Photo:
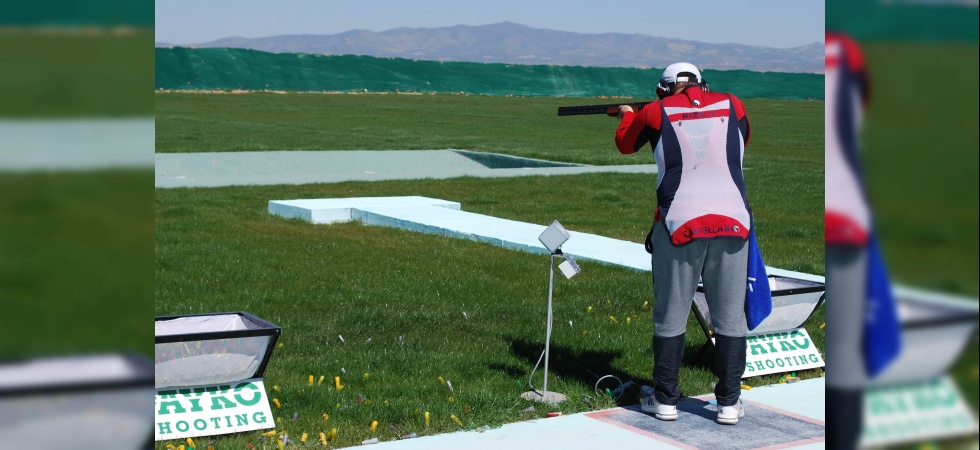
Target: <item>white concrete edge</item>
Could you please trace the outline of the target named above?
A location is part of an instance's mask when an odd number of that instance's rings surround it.
[[[410,231],[475,241],[515,250],[548,254],[544,248],[501,239],[492,237],[484,236],[432,225],[427,225],[395,218],[369,208],[360,208],[354,210],[354,218],[367,225],[391,227]]]
[[[928,291],[897,284],[893,284],[892,289],[896,297],[904,297],[927,303],[931,303],[953,308],[980,313],[980,299],[934,291]]]
[[[823,276],[777,268],[766,265],[767,275],[782,276],[790,278],[794,278],[813,282],[817,282],[822,284],[826,284],[825,277]]]
[[[280,201],[268,201],[268,213],[274,215],[289,219],[300,219],[312,223],[331,223],[329,222],[315,222],[313,219],[313,211],[310,209],[284,203]],[[341,216],[336,222],[345,222],[351,219],[350,209],[347,209],[347,216],[345,221]]]
[[[461,205],[457,202],[449,201],[418,196],[406,196],[402,197],[377,197],[345,198],[279,200],[269,200],[268,205],[268,212],[273,215],[289,218],[298,218],[314,224],[327,224],[348,222],[352,220],[361,220],[363,209],[375,206],[410,208],[416,208],[422,206],[434,206],[457,210],[461,210]]]

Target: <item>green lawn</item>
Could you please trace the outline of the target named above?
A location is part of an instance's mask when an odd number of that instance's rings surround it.
[[[134,29],[129,31],[34,29],[19,29],[0,31],[0,59],[4,64],[4,70],[0,71],[0,118],[128,117],[153,115],[153,91],[154,56],[151,50],[154,38],[152,29]]]
[[[977,231],[980,226],[978,203],[978,182],[980,167],[977,150],[980,142],[976,129],[980,114],[978,110],[978,46],[974,44],[910,44],[870,43],[865,49],[872,78],[872,97],[865,124],[863,157],[869,195],[874,206],[883,248],[895,280],[908,285],[958,294],[976,298],[980,292]],[[939,85],[957,92],[951,99],[944,95],[923,93],[912,87],[928,83],[934,67],[962,67],[949,73]],[[908,64],[913,59],[921,64]]]
[[[466,211],[540,224],[559,219],[568,229],[641,242],[648,230],[654,205],[655,176],[631,174],[588,174],[579,176],[360,182],[316,185],[157,190],[156,213],[157,270],[156,315],[244,309],[283,327],[282,347],[275,351],[265,379],[271,395],[281,402],[279,429],[296,436],[338,429],[336,446],[353,445],[374,435],[388,440],[396,435],[388,426],[423,435],[462,429],[449,418],[454,413],[468,429],[544,416],[547,408],[521,413],[530,403],[518,398],[543,347],[548,258],[474,242],[352,223],[324,226],[269,216],[268,199],[419,195],[460,202]],[[204,95],[157,93],[158,151],[199,151],[316,148],[351,149],[465,148],[563,161],[605,164],[652,163],[650,152],[630,157],[619,155],[611,141],[616,121],[602,116],[557,118],[554,108],[570,100],[454,96],[272,94]],[[608,374],[649,385],[651,368],[652,298],[649,273],[583,262],[583,274],[571,280],[557,279],[549,388],[569,395],[561,410],[568,413],[611,407],[615,399],[594,392],[595,377]],[[747,101],[755,132],[745,162],[748,188],[757,219],[760,242],[769,265],[823,274],[822,102]],[[688,364],[682,371],[682,387],[688,395],[710,393],[712,378],[705,362],[691,360],[704,339],[693,320],[689,323]],[[346,388],[338,393],[330,383],[307,387],[307,376],[341,376]],[[219,446],[237,446],[257,440],[258,432],[216,438]],[[818,347],[823,345],[821,309],[807,325]],[[774,383],[779,377],[749,378],[750,385]],[[636,404],[638,392],[632,389],[618,403]],[[431,427],[424,427],[423,410],[432,414]],[[455,393],[438,381],[439,376],[452,381]],[[343,102],[344,107],[324,108],[322,102]],[[379,433],[368,430],[373,420],[379,421]],[[821,370],[812,370],[798,375],[820,376]],[[603,101],[579,98],[581,104]],[[540,368],[533,383],[541,385]]]
[[[156,93],[157,152],[192,152],[288,150],[357,150],[468,149],[559,161],[601,165],[651,163],[653,158],[621,158],[613,144],[614,119],[603,115],[557,117],[557,106],[581,104],[612,103],[614,99],[594,99],[469,96],[457,95],[258,93],[243,95],[227,94]],[[788,159],[822,146],[823,102],[749,99],[745,101],[753,126],[754,139],[750,151],[760,154],[778,154]]]
[[[152,171],[144,170],[105,170],[82,172],[0,173],[0,233],[0,295],[4,308],[0,346],[0,358],[7,358],[103,352],[133,351],[149,357],[153,352],[151,345],[152,335],[146,320],[153,311],[154,261],[153,247],[154,225]]]

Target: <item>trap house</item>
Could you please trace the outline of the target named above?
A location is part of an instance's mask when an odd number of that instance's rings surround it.
[[[0,448],[9,449],[140,449],[152,447],[149,407],[154,380],[151,361],[141,355],[125,353],[87,354],[0,359]]]
[[[232,433],[270,428],[275,426],[262,378],[274,347],[281,332],[281,328],[246,312],[232,312],[156,317],[155,322],[155,386],[154,427],[155,441]]]

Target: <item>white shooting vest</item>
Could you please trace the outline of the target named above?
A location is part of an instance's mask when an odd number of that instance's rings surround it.
[[[825,118],[825,231],[828,244],[865,245],[871,225],[871,212],[863,190],[861,179],[858,173],[857,136],[862,117],[862,106],[857,84],[853,78],[847,65],[848,57],[840,40],[828,40],[825,48],[826,54],[825,91],[826,95]]]
[[[744,153],[744,141],[730,97],[715,103],[698,107],[668,107],[662,105],[661,137],[654,150],[657,166],[666,170],[659,170],[657,190],[661,213],[667,212],[662,218],[674,245],[681,245],[695,239],[707,239],[727,237],[746,239],[750,231],[751,217],[746,198],[741,164]]]

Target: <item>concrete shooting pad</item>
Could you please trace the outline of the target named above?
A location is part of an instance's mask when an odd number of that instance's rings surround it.
[[[679,419],[673,422],[663,422],[641,411],[635,406],[512,423],[483,432],[469,430],[420,438],[380,442],[376,447],[389,450],[446,450],[463,448],[473,450],[536,450],[556,448],[568,450],[621,449],[638,448],[655,450],[704,448],[735,449],[787,448],[811,450],[824,449],[824,379],[820,378],[795,383],[755,388],[741,393],[747,416],[733,426],[715,424],[710,396],[685,399],[679,407]],[[536,406],[544,414],[544,406]]]
[[[155,154],[155,187],[162,188],[325,183],[352,181],[371,181],[421,179],[446,179],[466,176],[477,177],[502,177],[544,175],[568,175],[603,172],[642,173],[656,174],[656,164],[607,166],[592,166],[555,162],[490,153],[449,149],[445,150],[406,150],[384,151],[362,150],[340,151],[304,151],[161,153]]]
[[[825,434],[824,422],[777,409],[761,403],[742,401],[747,415],[738,421],[737,426],[728,427],[716,425],[717,404],[710,397],[700,398],[684,398],[678,404],[679,417],[677,421],[666,423],[655,419],[636,406],[585,414],[588,416],[680,448],[700,449],[705,448],[724,450],[746,450],[772,447],[783,448],[823,442]]]

